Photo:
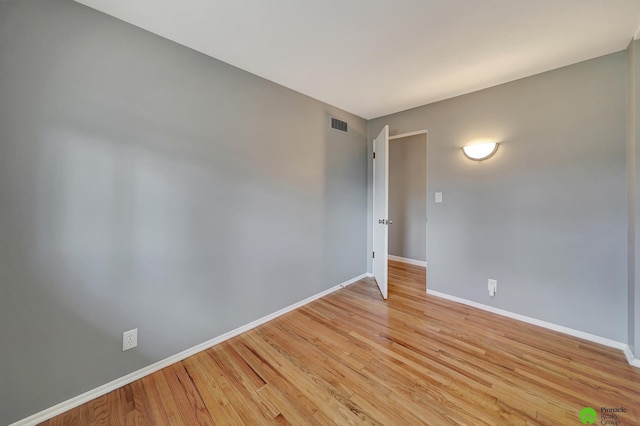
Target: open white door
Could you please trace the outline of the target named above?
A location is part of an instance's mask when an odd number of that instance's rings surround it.
[[[373,142],[374,143],[373,175],[373,270],[374,278],[379,288],[384,299],[388,298],[388,226],[390,222],[388,219],[388,169],[389,147],[389,128],[387,124]]]

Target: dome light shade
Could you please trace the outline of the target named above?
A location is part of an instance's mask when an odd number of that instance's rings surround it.
[[[490,157],[496,152],[498,147],[498,143],[494,142],[487,143],[475,144],[468,145],[463,147],[464,154],[469,158],[475,160],[482,160],[486,159]]]

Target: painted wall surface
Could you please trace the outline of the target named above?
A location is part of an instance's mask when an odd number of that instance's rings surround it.
[[[427,236],[428,288],[481,303],[619,341],[627,341],[626,122],[626,53],[620,52],[455,98],[369,121],[368,128],[369,141],[385,123],[390,125],[391,135],[425,129],[429,131],[428,152]],[[478,138],[492,138],[501,142],[499,150],[490,160],[476,162],[465,157],[460,147]],[[493,301],[487,294],[488,278],[498,279],[498,293]],[[433,204],[435,191],[443,192],[444,204]]]
[[[203,342],[361,274],[366,270],[366,122],[362,119],[195,52],[73,2],[64,0],[0,1],[0,340],[2,344],[0,368],[0,424],[8,424]],[[139,328],[139,348],[121,353],[122,331]],[[349,121],[348,135],[328,129],[331,115]]]
[[[394,222],[389,228],[389,254],[410,259],[424,261],[426,260],[426,134],[391,140],[389,146],[390,155],[389,162],[389,218]]]
[[[628,342],[636,358],[640,355],[640,280],[640,258],[638,250],[640,246],[640,216],[640,175],[637,168],[640,163],[640,134],[637,129],[640,122],[640,41],[632,41],[627,49],[627,153],[628,193],[628,316]]]

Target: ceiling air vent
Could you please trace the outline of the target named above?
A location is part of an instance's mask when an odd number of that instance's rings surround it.
[[[331,120],[331,128],[342,132],[347,132],[348,128],[348,126],[347,122],[343,121],[337,119],[332,117]]]

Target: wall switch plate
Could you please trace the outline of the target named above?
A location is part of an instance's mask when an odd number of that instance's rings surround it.
[[[436,192],[435,195],[435,203],[442,203],[443,201],[443,193],[441,192]]]
[[[138,328],[123,332],[123,339],[122,350],[124,351],[137,347],[137,338]]]
[[[494,297],[496,292],[497,292],[497,280],[493,279],[488,279],[488,291],[490,296],[493,297]]]

